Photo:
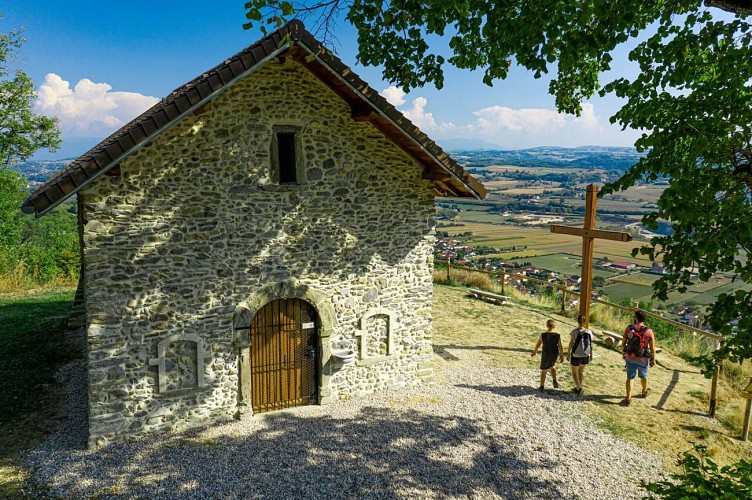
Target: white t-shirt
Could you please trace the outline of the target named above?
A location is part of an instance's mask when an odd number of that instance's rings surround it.
[[[575,328],[570,332],[570,337],[574,350],[575,351],[571,353],[572,357],[589,357],[592,351],[592,331],[586,328],[582,330],[583,335],[587,335],[589,336],[587,344],[588,344],[588,350],[586,353],[583,344],[585,343],[582,341],[575,347],[576,339],[580,332],[580,328]]]

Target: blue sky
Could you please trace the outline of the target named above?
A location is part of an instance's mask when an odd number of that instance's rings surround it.
[[[35,81],[38,91],[37,111],[60,117],[64,141],[63,149],[55,153],[41,153],[37,158],[52,158],[78,156],[173,90],[261,37],[261,32],[243,30],[245,0],[216,0],[212,2],[176,1],[80,1],[16,0],[1,6],[0,31],[23,27],[28,41],[21,49],[19,65]],[[595,98],[587,103],[581,118],[556,113],[546,77],[536,80],[521,68],[514,70],[510,78],[488,87],[482,83],[480,73],[448,69],[443,90],[427,87],[405,94],[382,80],[380,69],[355,65],[355,33],[348,25],[342,24],[338,33],[339,45],[333,48],[339,57],[374,88],[382,93],[439,144],[444,140],[457,138],[478,139],[506,148],[521,148],[549,145],[570,147],[588,145],[630,146],[634,141],[636,132],[624,132],[607,122],[620,105],[616,97]],[[625,48],[617,54],[615,72],[620,74],[628,71]]]

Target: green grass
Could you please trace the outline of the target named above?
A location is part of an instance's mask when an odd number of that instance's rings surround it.
[[[545,255],[523,259],[537,267],[554,271],[565,275],[566,276],[575,275],[579,276],[581,273],[581,257],[560,253]],[[599,269],[593,269],[593,276],[611,277],[615,274]]]
[[[58,410],[57,388],[53,377],[58,368],[79,355],[63,334],[74,295],[74,290],[59,290],[28,297],[0,298],[0,399],[0,492],[0,498],[19,498],[26,474],[22,466],[21,454],[41,441],[54,425]]]
[[[609,302],[618,304],[622,302],[625,298],[630,297],[636,301],[643,300],[650,300],[653,290],[650,286],[640,285],[629,283],[618,282],[607,286],[603,288],[604,293],[608,296]]]

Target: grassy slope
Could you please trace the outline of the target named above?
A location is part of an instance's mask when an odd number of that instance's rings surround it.
[[[621,354],[596,341],[594,361],[585,370],[585,400],[578,403],[583,411],[594,418],[601,427],[662,454],[672,464],[679,453],[689,450],[692,442],[705,444],[714,456],[715,461],[722,464],[734,462],[743,457],[752,458],[752,444],[739,442],[739,430],[731,431],[706,416],[711,381],[702,376],[697,368],[666,352],[659,354],[658,365],[650,371],[651,396],[647,399],[635,399],[629,408],[618,405],[624,394],[624,367]],[[436,285],[434,297],[434,346],[438,356],[451,363],[453,351],[470,349],[477,353],[480,361],[492,366],[538,370],[539,358],[531,359],[530,353],[548,318],[557,319],[559,332],[566,334],[575,326],[572,320],[549,311],[516,302],[502,307],[469,298],[463,289]],[[738,412],[740,399],[729,392],[720,391],[718,414],[727,411]],[[570,367],[565,361],[560,368],[561,392],[572,388]],[[530,386],[538,386],[538,373],[531,373]],[[596,333],[601,331],[594,326]]]
[[[18,497],[26,474],[22,466],[21,453],[39,442],[55,425],[56,419],[61,418],[61,389],[53,378],[57,369],[75,356],[74,349],[67,343],[63,333],[75,291],[70,289],[15,296],[6,295],[0,296],[0,397],[0,490],[0,498]]]

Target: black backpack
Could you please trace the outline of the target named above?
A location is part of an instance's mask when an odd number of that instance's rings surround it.
[[[645,357],[652,358],[652,353],[648,347],[647,336],[645,335],[648,329],[648,327],[644,325],[638,329],[633,325],[630,325],[627,334],[627,338],[624,352],[631,357]]]
[[[579,344],[582,343],[583,351],[585,355],[590,356],[592,347],[591,346],[591,335],[589,330],[587,329],[582,330],[578,329],[578,333],[573,346],[572,351],[572,356],[576,352]]]

